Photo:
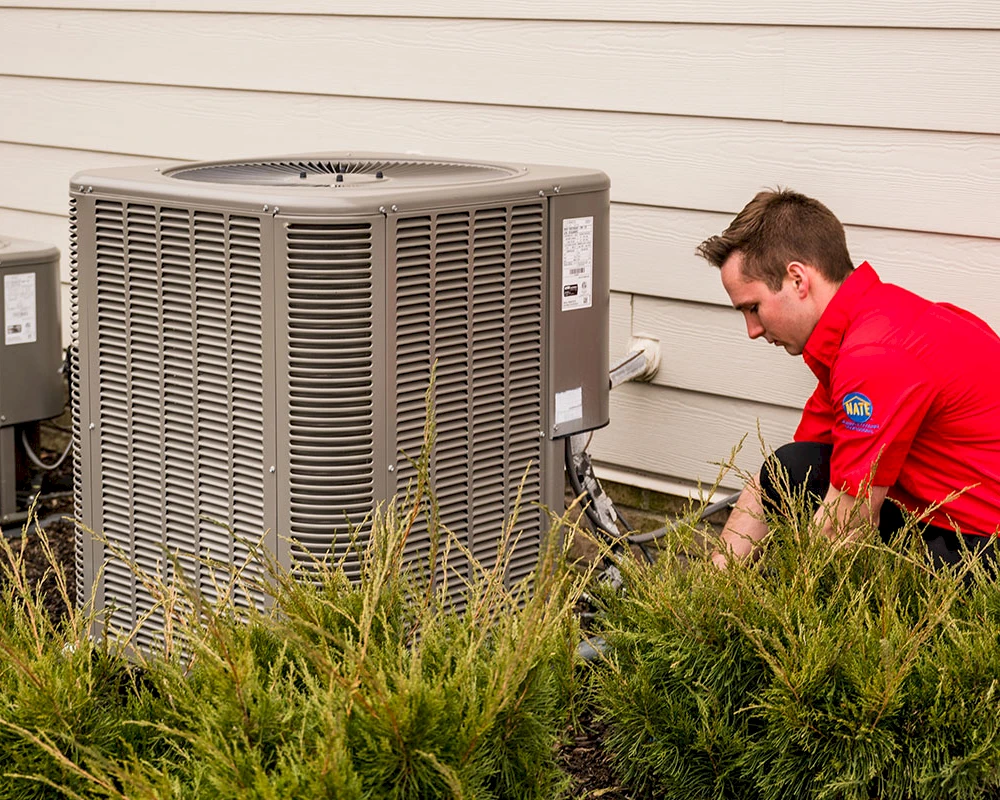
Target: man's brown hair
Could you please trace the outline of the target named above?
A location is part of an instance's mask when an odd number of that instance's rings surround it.
[[[737,215],[722,234],[710,237],[699,245],[696,253],[718,268],[737,250],[743,254],[742,277],[747,280],[761,280],[774,292],[781,290],[788,262],[798,261],[815,267],[828,280],[836,284],[843,282],[853,269],[842,224],[828,208],[818,201],[796,192],[779,188],[758,193]]]

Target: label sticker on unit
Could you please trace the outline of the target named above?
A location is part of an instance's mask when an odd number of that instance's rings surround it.
[[[588,308],[592,306],[593,286],[594,235],[594,216],[563,219],[562,262],[562,311]]]
[[[37,336],[36,298],[35,272],[4,275],[4,311],[5,345],[12,345],[36,342]]]
[[[583,419],[582,386],[555,394],[555,424],[559,425]]]

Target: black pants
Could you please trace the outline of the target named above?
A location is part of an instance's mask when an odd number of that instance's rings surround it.
[[[815,510],[829,488],[832,445],[812,442],[793,442],[780,447],[762,468],[760,478],[765,509],[773,510],[781,506],[781,493],[774,479],[781,474],[775,471],[776,465],[788,474],[788,487],[794,492],[805,486],[811,509]],[[960,537],[964,542],[965,548],[974,553],[982,551],[983,561],[996,562],[995,538],[969,534],[956,534],[954,530],[928,525],[921,526],[925,543],[937,566],[944,564],[952,565],[961,561]],[[904,518],[899,506],[888,500],[881,505],[879,529],[882,539],[887,542],[904,526]]]

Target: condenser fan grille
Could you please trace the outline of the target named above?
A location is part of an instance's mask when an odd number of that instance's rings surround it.
[[[325,159],[309,160],[267,160],[179,167],[164,174],[180,180],[226,184],[348,188],[391,182],[395,185],[410,186],[435,186],[484,182],[504,179],[518,174],[516,170],[507,167],[485,164],[421,160]]]

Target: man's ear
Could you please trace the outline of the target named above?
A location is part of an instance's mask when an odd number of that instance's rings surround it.
[[[788,277],[791,280],[796,293],[801,299],[809,296],[811,279],[812,275],[810,269],[803,263],[796,261],[788,262],[786,269]]]

